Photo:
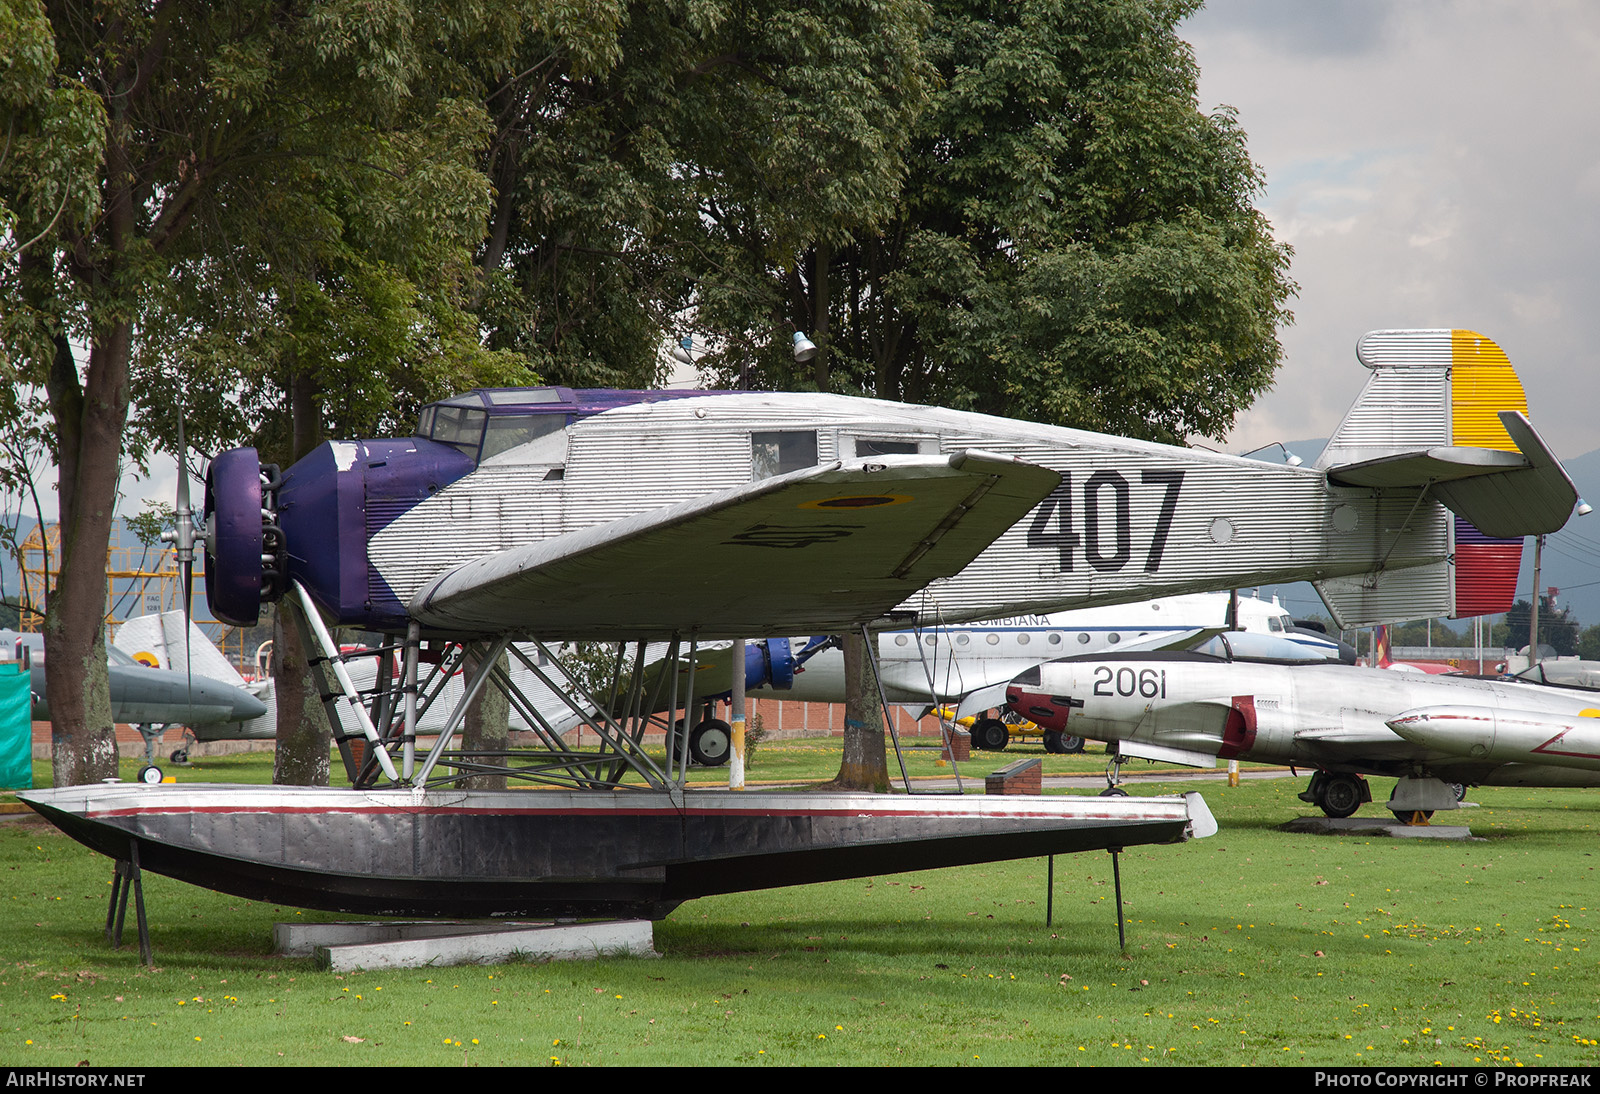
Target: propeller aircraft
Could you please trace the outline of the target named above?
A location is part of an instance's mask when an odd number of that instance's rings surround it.
[[[1526,418],[1520,383],[1497,345],[1471,331],[1374,331],[1357,345],[1370,380],[1315,468],[1289,466],[970,413],[818,393],[581,391],[563,388],[477,390],[424,408],[412,437],[327,443],[281,474],[247,448],[218,454],[207,473],[204,534],[208,603],[219,618],[250,625],[264,602],[292,596],[320,653],[326,693],[349,710],[362,733],[340,743],[356,792],[297,788],[65,788],[28,794],[29,803],[77,838],[119,858],[229,892],[315,907],[384,914],[659,914],[691,896],[901,869],[1180,839],[1212,828],[1201,801],[968,798],[746,794],[686,788],[687,757],[652,758],[642,746],[646,715],[694,697],[698,642],[763,634],[832,634],[876,625],[916,627],[1134,601],[1154,596],[1310,578],[1343,625],[1449,612],[1460,605],[1450,573],[1481,539],[1555,530],[1568,519],[1577,494]],[[497,664],[504,653],[549,685],[550,675],[518,642],[555,661],[550,641],[608,641],[635,650],[631,671],[619,655],[606,676],[629,697],[592,721],[602,748],[577,752],[549,731],[531,755],[471,754],[451,748],[469,702],[491,684],[542,725]],[[377,692],[357,695],[330,627],[374,629],[395,639],[378,653]],[[415,730],[439,683],[471,657],[466,688],[425,755]],[[643,652],[650,641],[669,642],[669,663],[686,650],[684,681],[669,666],[644,693]],[[573,710],[599,709],[592,674],[567,672]],[[485,776],[555,787],[537,795],[472,788]]]

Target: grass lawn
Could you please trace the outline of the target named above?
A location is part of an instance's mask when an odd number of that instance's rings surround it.
[[[1045,862],[1030,860],[702,899],[686,904],[655,929],[662,958],[345,974],[270,955],[271,924],[297,912],[223,896],[153,875],[145,881],[157,969],[140,967],[134,946],[111,952],[102,934],[111,864],[31,819],[0,824],[0,868],[8,879],[0,919],[0,1054],[8,1065],[513,1064],[1207,1064],[1600,1064],[1600,979],[1588,940],[1596,910],[1595,846],[1600,800],[1588,791],[1481,789],[1468,796],[1482,805],[1461,815],[1483,841],[1467,843],[1290,835],[1277,827],[1307,808],[1295,798],[1304,780],[1286,778],[1204,786],[1223,832],[1182,846],[1132,848],[1121,857],[1128,949],[1118,952],[1108,855],[1057,857],[1054,928],[1044,926]],[[788,743],[764,745],[752,781],[785,767],[808,779],[832,775],[838,752],[782,754]],[[182,780],[269,779],[270,759],[246,755],[204,762]],[[1099,758],[1049,757],[1046,770],[1100,770]]]

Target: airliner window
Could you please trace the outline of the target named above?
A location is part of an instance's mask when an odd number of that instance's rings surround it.
[[[751,434],[752,452],[752,479],[762,479],[814,466],[818,463],[818,447],[816,430],[796,431],[757,432]]]
[[[1285,629],[1282,620],[1278,617],[1268,617],[1268,623],[1269,631],[1274,632],[1281,632]]]
[[[873,456],[902,455],[914,455],[918,453],[918,444],[914,441],[871,438],[856,438],[855,443],[855,453],[858,459]]]

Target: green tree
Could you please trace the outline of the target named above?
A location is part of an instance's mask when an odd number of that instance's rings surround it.
[[[927,88],[920,48],[923,8],[912,0],[825,0],[819,3],[650,0],[594,6],[586,19],[530,27],[512,62],[483,75],[495,131],[486,169],[496,188],[495,207],[479,261],[486,274],[481,312],[491,346],[517,349],[552,383],[640,385],[657,378],[662,329],[684,329],[686,308],[703,313],[695,332],[704,333],[715,296],[742,293],[746,273],[826,232],[876,224],[891,211],[905,169],[902,154]]]
[[[390,257],[328,228],[330,218],[363,225],[367,243],[382,231],[403,235],[420,222],[462,220],[457,207],[487,198],[482,184],[423,216],[383,219],[371,194],[403,189],[432,129],[449,148],[469,129],[467,161],[486,127],[476,106],[420,94],[438,51],[450,48],[445,29],[471,23],[468,11],[388,0],[363,5],[311,4],[293,8],[261,1],[30,5],[7,0],[5,31],[23,40],[32,75],[0,92],[23,107],[24,154],[0,175],[0,199],[11,219],[0,277],[9,336],[16,334],[15,378],[43,390],[48,398],[52,451],[59,473],[62,567],[44,625],[53,662],[83,670],[50,675],[57,785],[88,782],[114,773],[115,758],[104,672],[102,571],[125,439],[137,460],[142,439],[127,432],[129,403],[144,366],[164,370],[160,384],[143,384],[144,394],[179,388],[170,359],[156,363],[145,350],[204,335],[233,338],[243,322],[204,324],[173,286],[244,284],[238,299],[255,304],[272,297],[272,313],[317,356],[355,362],[361,347],[342,358],[327,348],[399,340],[418,330],[443,343],[449,322],[431,328],[428,308]],[[46,138],[66,127],[87,169],[63,171],[56,191],[45,167],[70,159]],[[209,386],[218,423],[240,408],[228,384],[190,387],[189,402]],[[241,256],[229,234],[259,244],[274,227],[282,248]],[[269,227],[262,209],[273,203],[294,213]],[[439,268],[465,270],[445,248],[434,253]],[[300,262],[261,272],[286,254]],[[372,183],[383,176],[398,180],[387,190]]]

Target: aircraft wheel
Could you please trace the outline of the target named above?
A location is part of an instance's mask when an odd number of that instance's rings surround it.
[[[1098,796],[1105,797],[1129,797],[1128,792],[1120,787],[1110,787],[1100,792]]]
[[[973,727],[971,734],[973,744],[983,749],[995,751],[1003,751],[1009,742],[1009,732],[1004,723],[997,719],[987,718],[979,720]]]
[[[170,759],[174,764],[185,765],[189,764],[189,754],[187,749],[180,748],[173,751],[170,755]]]
[[[139,770],[136,777],[139,782],[151,785],[161,784],[163,777],[163,773],[159,767],[152,765],[146,765]]]
[[[1085,738],[1079,736],[1067,735],[1063,733],[1060,737],[1062,754],[1080,754],[1084,751],[1086,743]]]
[[[1462,783],[1454,783],[1448,784],[1455,798],[1455,800],[1459,802],[1463,800],[1467,791],[1467,786]]]
[[[690,736],[690,754],[694,761],[703,766],[721,766],[729,762],[731,754],[731,726],[726,722],[713,718],[704,720],[695,727]]]
[[[1361,787],[1358,781],[1351,775],[1333,775],[1328,778],[1322,788],[1320,805],[1326,816],[1333,818],[1346,818],[1354,814],[1362,802]]]
[[[1043,734],[1043,744],[1046,752],[1050,754],[1065,754],[1065,749],[1062,742],[1063,735],[1061,731],[1053,730],[1045,730]]]

